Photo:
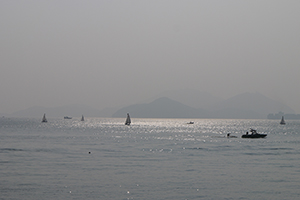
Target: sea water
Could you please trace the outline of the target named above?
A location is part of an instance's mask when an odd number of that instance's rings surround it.
[[[167,199],[171,200],[200,199],[300,199],[300,121],[287,121],[287,125],[281,125],[275,120],[247,120],[193,119],[194,124],[187,124],[191,119],[137,119],[133,118],[130,126],[124,126],[124,119],[88,118],[83,122],[79,119],[48,119],[48,123],[41,123],[41,119],[13,118],[0,118],[0,199],[93,199],[112,199],[116,200],[139,199]],[[240,136],[253,127],[260,133],[269,134],[263,139],[244,139]],[[228,132],[238,138],[226,138]]]

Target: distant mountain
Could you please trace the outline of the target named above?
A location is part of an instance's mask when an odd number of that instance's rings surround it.
[[[162,97],[155,100],[150,103],[144,104],[137,104],[129,106],[123,108],[118,110],[115,114],[112,115],[112,117],[125,117],[127,112],[128,113],[133,117],[140,118],[205,118],[209,117],[209,113],[204,110],[200,109],[196,109],[166,97]]]
[[[280,111],[287,113],[295,113],[291,108],[279,102],[273,100],[259,93],[244,93],[235,96],[219,103],[214,106],[210,110],[215,118],[235,118],[252,119],[267,118],[268,113],[276,113]]]
[[[82,105],[66,105],[68,106],[52,107],[53,108],[45,107],[33,107],[13,113],[11,116],[18,117],[42,117],[43,114],[46,113],[47,117],[51,118],[52,117],[62,117],[66,116],[75,117],[81,117],[81,115],[83,115],[87,117],[101,117],[101,112],[98,110],[88,106]]]
[[[121,108],[123,108],[119,106],[117,107],[108,107],[101,110],[100,111],[100,116],[98,117],[112,117],[112,116],[115,112]]]
[[[196,90],[188,89],[180,89],[176,90],[168,90],[161,93],[153,98],[152,101],[155,99],[162,97],[167,97],[174,100],[194,108],[201,108],[206,109],[214,105],[223,101],[221,98],[214,96],[207,92],[204,92]]]
[[[226,100],[222,100],[214,97],[206,93],[199,93],[190,90],[185,91],[178,91],[178,94],[174,91],[165,94],[172,96],[177,99],[181,99],[183,102],[166,97],[157,98],[149,103],[145,103],[135,104],[121,108],[107,108],[100,111],[94,108],[84,105],[70,105],[50,108],[48,107],[33,107],[16,112],[10,115],[4,114],[1,116],[24,117],[42,117],[45,112],[48,118],[55,117],[59,117],[63,118],[64,116],[77,117],[81,117],[82,114],[86,117],[126,117],[126,113],[130,113],[132,117],[141,118],[220,118],[243,119],[266,119],[270,113],[274,113],[283,112],[289,114],[294,114],[295,112],[289,107],[279,102],[273,100],[259,93],[246,93],[240,94]],[[197,107],[201,105],[203,107]]]
[[[259,93],[243,93],[235,96],[229,99],[222,101],[217,101],[214,106],[210,106],[209,108],[205,109],[201,108],[197,109],[166,97],[162,97],[155,100],[150,103],[136,104],[122,108],[112,115],[112,117],[126,117],[126,113],[130,113],[132,117],[143,118],[220,118],[243,119],[266,119],[269,113],[275,113],[281,111],[288,113],[294,113],[294,111],[289,107],[279,102],[273,100]]]

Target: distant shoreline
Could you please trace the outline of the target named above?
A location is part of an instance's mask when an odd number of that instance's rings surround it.
[[[268,119],[281,119],[282,117],[283,115],[285,119],[300,119],[300,114],[288,114],[280,113],[274,114],[272,113],[268,115],[267,118]]]

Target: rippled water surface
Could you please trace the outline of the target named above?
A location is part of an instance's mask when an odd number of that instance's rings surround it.
[[[184,119],[132,119],[132,126],[124,126],[125,119],[88,118],[83,123],[79,119],[48,119],[48,123],[41,123],[39,119],[11,118],[0,118],[0,199],[131,199],[263,199],[300,199],[300,121],[288,121],[285,126],[279,125],[279,121],[267,120],[237,120],[193,119],[195,123],[191,125],[187,124],[190,120]],[[242,139],[241,136],[250,128],[255,128],[260,133],[268,133],[266,139]],[[229,138],[225,137],[228,132],[238,138]]]

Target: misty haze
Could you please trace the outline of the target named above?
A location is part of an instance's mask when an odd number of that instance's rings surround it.
[[[163,96],[197,109],[212,110],[206,98],[210,98],[212,104],[247,93],[259,93],[283,106],[271,111],[275,113],[280,111],[300,113],[300,94],[298,89],[300,69],[299,45],[300,29],[298,25],[300,3],[296,1],[258,1],[176,1],[146,1],[54,1],[33,1],[29,2],[9,1],[1,1],[1,16],[0,20],[1,28],[1,59],[0,90],[1,94],[0,113],[5,116],[34,107],[53,108],[76,105],[83,105],[98,111],[108,111],[103,116],[110,116],[119,109],[130,105],[148,103]],[[201,99],[197,98],[199,93],[207,94]],[[94,112],[90,116],[100,116]],[[181,91],[176,94],[171,91]]]
[[[43,1],[39,0],[21,1],[1,0],[0,5],[0,121],[0,199],[12,199],[115,200],[136,199],[173,200],[242,199],[246,200],[267,199],[277,200],[288,199],[300,199],[299,187],[300,183],[300,94],[299,90],[300,80],[300,1],[264,0],[103,0],[59,0]]]

